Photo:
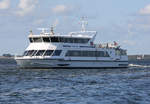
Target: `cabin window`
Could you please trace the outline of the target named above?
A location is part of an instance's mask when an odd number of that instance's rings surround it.
[[[40,37],[38,38],[33,38],[33,41],[36,42],[42,42],[42,38]]]
[[[64,42],[64,38],[60,37],[59,40],[60,42]]]
[[[55,50],[53,54],[53,56],[60,56],[61,52],[61,50]]]
[[[108,52],[100,51],[76,51],[70,50],[72,51],[68,51],[66,54],[66,56],[79,57],[109,57],[109,56]]]
[[[31,56],[34,51],[35,50],[29,50],[26,55],[27,56]]]
[[[83,42],[80,43],[86,43],[90,40],[88,39],[84,39],[80,40]]]
[[[41,41],[46,42],[58,42],[71,43],[89,43],[87,42],[91,39],[86,38],[82,39],[84,38],[80,39],[82,38],[71,38],[67,37],[69,38],[65,37],[67,38],[61,37],[36,37],[32,38],[29,38],[29,40],[31,43],[34,42],[43,42]]]
[[[31,39],[30,37],[29,40],[32,44],[33,40],[32,37]]]
[[[59,38],[57,37],[51,37],[51,42],[59,42]]]
[[[120,53],[122,55],[127,55],[127,54],[126,50],[122,50],[121,48]]]
[[[39,50],[36,54],[36,56],[42,56],[45,51],[46,50]]]
[[[43,41],[46,42],[50,42],[50,38],[48,37],[43,37]]]
[[[35,55],[38,51],[39,50],[34,50],[34,53],[33,51],[32,56],[36,56]]]
[[[51,56],[51,55],[53,52],[53,50],[46,50],[45,54],[43,55],[46,56]]]

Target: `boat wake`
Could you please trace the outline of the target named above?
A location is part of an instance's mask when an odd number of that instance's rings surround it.
[[[150,65],[145,65],[133,64],[129,64],[129,67],[135,67],[146,68],[150,68]]]

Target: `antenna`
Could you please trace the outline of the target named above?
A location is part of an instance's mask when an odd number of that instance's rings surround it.
[[[85,26],[86,25],[89,23],[86,21],[85,22],[85,17],[82,17],[81,20],[81,31],[84,32],[86,31]]]
[[[50,29],[51,33],[49,34],[54,35],[54,26],[51,26],[51,31]]]
[[[40,33],[45,33],[47,29],[48,31],[48,28],[47,28],[39,28],[37,29],[43,31]]]

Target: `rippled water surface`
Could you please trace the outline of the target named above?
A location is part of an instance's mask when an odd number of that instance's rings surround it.
[[[12,60],[0,60],[0,104],[150,104],[150,62],[137,62],[131,63],[129,68],[125,69],[20,69],[16,67],[16,63]]]

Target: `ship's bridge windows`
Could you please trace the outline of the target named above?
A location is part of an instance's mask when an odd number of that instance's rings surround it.
[[[43,55],[46,56],[51,56],[51,55],[53,52],[53,50],[46,50],[45,54]]]
[[[30,37],[29,40],[32,44],[33,40],[32,37],[31,39]]]
[[[67,52],[66,55],[66,56],[77,57],[109,57],[109,55],[107,51],[103,52],[105,51],[79,51],[75,50],[71,50]]]
[[[26,52],[28,53],[24,56],[32,56],[32,55],[34,51],[35,50],[30,50]]]
[[[32,41],[37,42],[42,42],[42,38],[41,37],[37,37],[32,39],[34,40]]]
[[[62,50],[55,50],[53,54],[53,56],[60,56]]]
[[[59,40],[60,42],[69,43],[88,43],[88,42],[90,39],[83,38],[85,39],[77,38],[68,38],[60,37]]]
[[[50,38],[48,37],[43,37],[43,42],[50,42]]]
[[[34,38],[29,38],[29,40],[31,43],[34,42],[57,42],[70,43],[89,43],[87,42],[91,39],[87,38],[75,38],[71,37],[73,38],[65,37],[32,37]]]

